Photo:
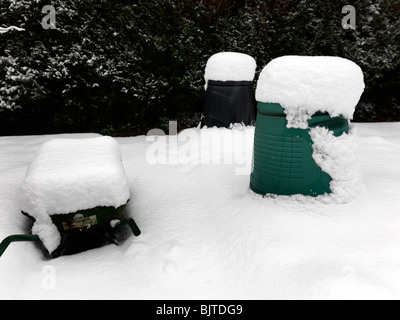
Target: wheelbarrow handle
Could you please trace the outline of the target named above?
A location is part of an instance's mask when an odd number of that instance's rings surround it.
[[[3,240],[0,244],[0,257],[2,256],[7,249],[10,244],[14,242],[36,242],[41,241],[38,235],[11,235]],[[129,226],[135,236],[139,236],[141,233],[140,229],[132,218],[128,218],[121,221],[116,225],[116,227],[120,227],[126,224]]]
[[[120,227],[126,224],[129,226],[135,236],[140,236],[141,232],[141,231],[135,222],[132,218],[128,218],[128,219],[121,220],[116,226],[116,227]]]
[[[0,244],[0,257],[1,257],[11,243],[16,242],[34,242],[41,241],[39,237],[36,235],[11,235],[3,240]]]

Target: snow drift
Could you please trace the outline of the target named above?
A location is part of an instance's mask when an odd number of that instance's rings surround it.
[[[358,147],[356,135],[356,130],[353,125],[348,134],[346,133],[337,138],[332,132],[323,127],[318,127],[310,129],[310,135],[313,142],[313,157],[318,166],[325,172],[331,176],[332,180],[330,187],[333,194],[324,196],[327,201],[331,200],[337,203],[347,203],[352,201],[360,194],[361,184],[361,177],[359,167]]]

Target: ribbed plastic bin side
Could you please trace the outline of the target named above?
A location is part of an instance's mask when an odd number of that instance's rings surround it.
[[[280,104],[263,103],[259,102],[254,144],[253,167],[251,178],[251,189],[258,194],[292,195],[297,194],[316,196],[331,192],[330,187],[331,177],[316,164],[313,158],[313,142],[309,134],[310,130],[287,128],[287,122],[284,110]],[[323,126],[334,132],[336,137],[348,132],[349,124],[346,119],[339,117],[333,118],[326,114],[318,113],[309,120],[309,128]]]

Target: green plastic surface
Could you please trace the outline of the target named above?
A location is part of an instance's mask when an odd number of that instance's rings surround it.
[[[39,237],[36,235],[12,235],[4,239],[0,244],[0,257],[1,257],[11,243],[16,242],[36,242],[40,241]]]
[[[285,195],[301,194],[311,196],[316,196],[331,193],[330,185],[332,178],[317,165],[312,157],[313,151],[312,147],[313,143],[309,134],[310,130],[287,128],[287,120],[283,108],[280,104],[260,103],[258,105],[258,112],[255,133],[253,164],[250,187],[254,192],[264,195],[268,194]],[[325,127],[334,132],[335,136],[340,136],[344,133],[348,133],[349,121],[341,117],[332,118],[328,114],[317,113],[308,122],[310,128],[318,126]]]

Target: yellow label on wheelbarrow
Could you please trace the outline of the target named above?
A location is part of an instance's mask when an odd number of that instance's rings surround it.
[[[77,229],[88,228],[90,227],[98,224],[96,215],[85,217],[81,214],[76,214],[73,219],[73,220],[69,222],[63,221],[62,226],[63,224],[63,229],[66,231]]]

